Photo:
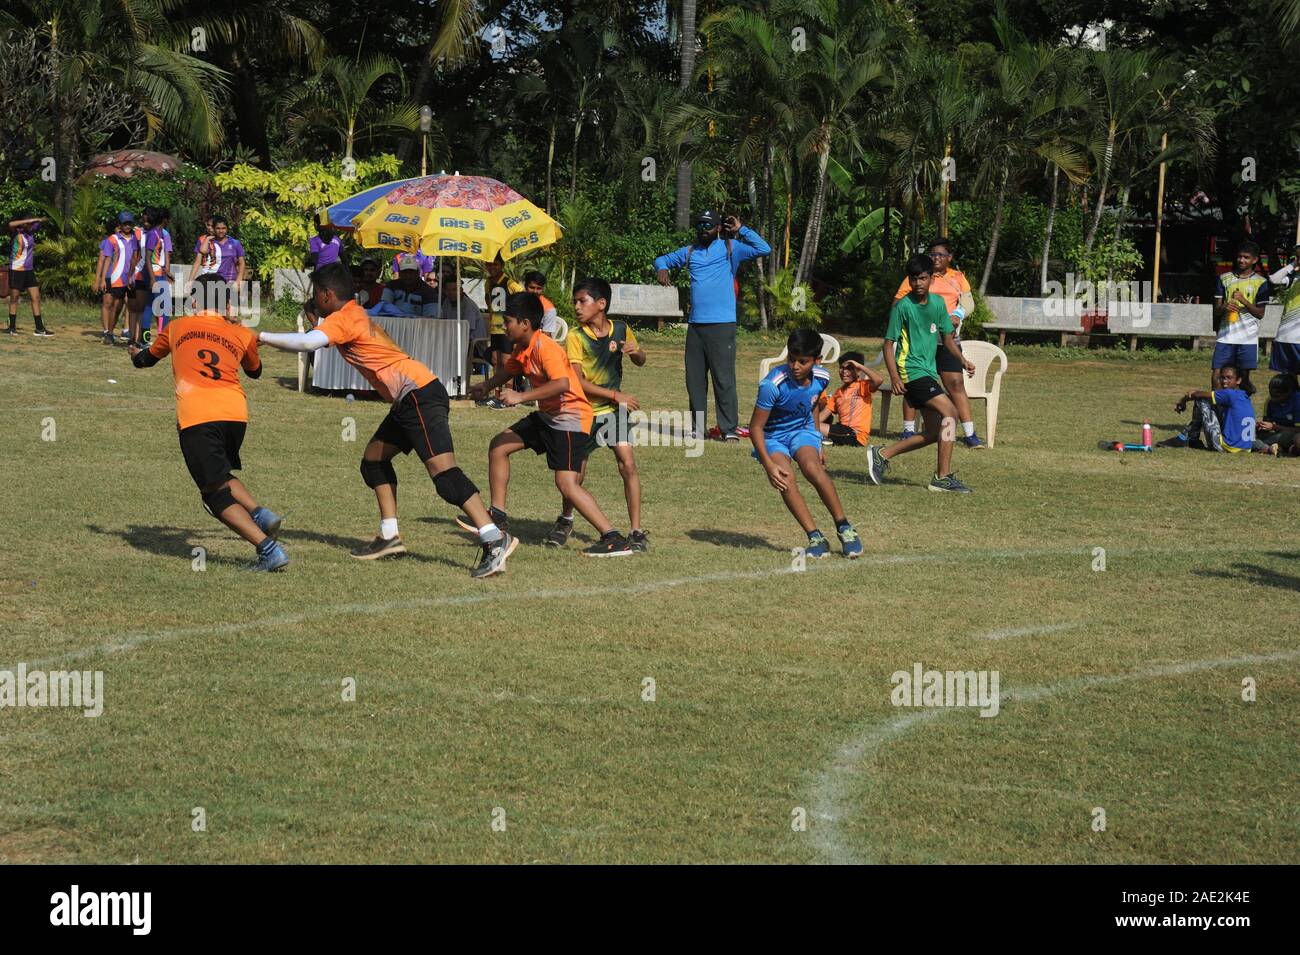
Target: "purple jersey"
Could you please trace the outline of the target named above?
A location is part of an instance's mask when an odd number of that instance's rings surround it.
[[[152,229],[146,234],[144,246],[145,250],[144,257],[151,277],[155,279],[166,278],[170,269],[172,249],[172,242],[170,234],[165,228],[160,226]]]
[[[339,261],[341,252],[341,241],[336,235],[327,244],[318,236],[313,236],[309,242],[309,253],[317,254],[316,266],[321,267]]]
[[[429,275],[434,272],[435,266],[435,258],[420,252],[415,253],[417,258],[419,267],[419,273],[422,278]],[[392,275],[395,280],[400,274],[399,264],[401,256],[399,255],[394,257],[391,267]]]
[[[201,250],[204,239],[200,238],[196,243],[195,252],[201,256],[199,274],[214,272],[225,282],[234,282],[236,277],[236,260],[243,257],[245,253],[241,243],[229,235],[219,242],[214,238],[207,238],[208,253],[204,257]]]
[[[112,288],[123,288],[128,286],[132,280],[132,262],[138,249],[134,234],[130,233],[123,235],[118,232],[113,232],[100,242],[100,256],[108,260],[108,266],[105,272],[105,283]]]
[[[31,271],[34,267],[34,239],[32,235],[39,227],[39,223],[31,226],[27,226],[25,230],[17,232],[13,237],[11,249],[11,256],[9,268],[13,271]]]

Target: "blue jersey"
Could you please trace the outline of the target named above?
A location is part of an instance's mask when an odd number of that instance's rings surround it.
[[[1255,419],[1250,399],[1241,389],[1221,389],[1212,392],[1212,401],[1222,421],[1222,435],[1224,444],[1238,450],[1250,450],[1255,433]]]
[[[760,385],[755,406],[769,411],[769,417],[764,429],[764,435],[785,434],[803,430],[816,430],[812,408],[829,384],[830,375],[827,369],[819,363],[814,365],[809,380],[802,384],[796,383],[790,373],[789,364],[782,363],[767,374]]]
[[[1268,401],[1266,406],[1265,419],[1274,423],[1288,427],[1294,427],[1300,420],[1300,392],[1295,392],[1286,401]]]
[[[714,239],[705,246],[685,246],[655,259],[654,268],[671,270],[687,267],[690,278],[691,306],[688,321],[691,325],[736,323],[736,272],[743,262],[771,253],[770,246],[755,231],[742,226],[732,240]]]

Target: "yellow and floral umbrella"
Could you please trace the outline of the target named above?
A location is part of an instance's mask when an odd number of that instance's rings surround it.
[[[403,181],[372,200],[343,227],[350,227],[363,247],[390,250],[394,253],[422,252],[428,255],[462,257],[492,262],[499,253],[503,262],[558,241],[563,231],[551,216],[503,183],[486,177],[442,174]]]

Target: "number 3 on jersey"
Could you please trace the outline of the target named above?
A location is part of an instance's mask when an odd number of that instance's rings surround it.
[[[200,370],[200,374],[213,380],[221,380],[222,376],[221,371],[218,365],[218,356],[215,351],[208,349],[200,349],[197,353],[199,359],[208,371]]]

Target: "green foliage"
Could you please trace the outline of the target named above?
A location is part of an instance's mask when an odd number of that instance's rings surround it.
[[[1136,278],[1143,263],[1143,257],[1137,250],[1132,241],[1122,236],[1117,242],[1098,242],[1089,252],[1081,243],[1069,251],[1067,257],[1078,280],[1096,283],[1109,281],[1126,282]]]
[[[822,324],[822,312],[820,304],[815,300],[811,287],[806,283],[795,284],[795,267],[778,270],[773,280],[764,285],[767,292],[767,303],[770,326],[775,329],[790,330],[798,328],[820,328]]]
[[[384,154],[355,162],[355,178],[344,179],[342,164],[305,161],[272,171],[241,164],[215,177],[216,187],[244,210],[240,239],[244,245],[252,268],[264,280],[270,280],[276,268],[300,269],[309,239],[314,235],[313,216],[323,208],[366,189],[397,177],[400,165],[395,156]]]
[[[105,192],[102,184],[92,183],[80,187],[73,196],[71,216],[64,218],[56,205],[51,202],[42,211],[50,220],[42,230],[35,249],[37,270],[43,286],[59,297],[88,301],[93,300],[93,288],[98,256],[98,245],[104,233],[100,212]]]

